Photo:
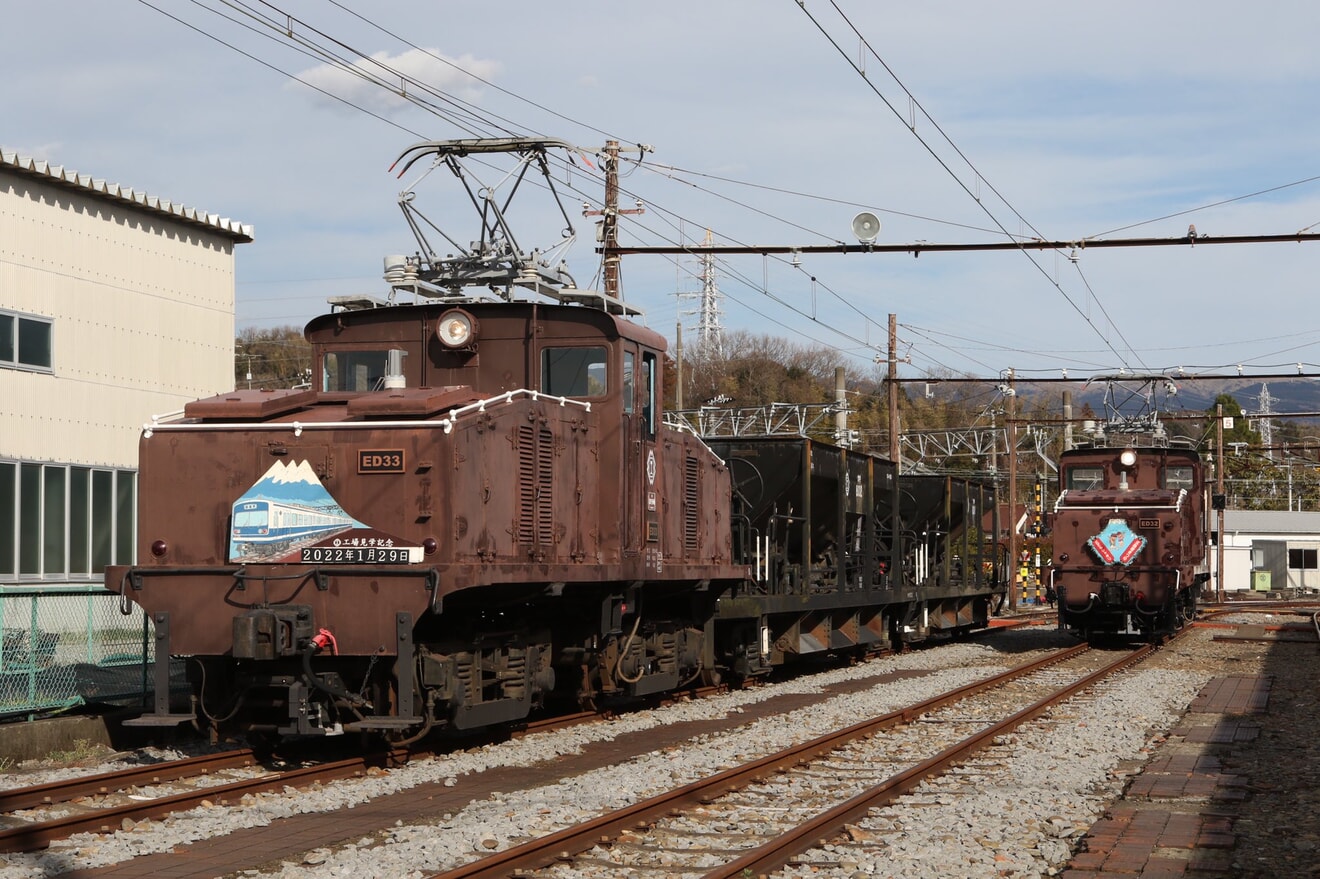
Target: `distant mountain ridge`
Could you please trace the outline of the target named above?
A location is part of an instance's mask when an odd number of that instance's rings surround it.
[[[1175,408],[1175,414],[1204,413],[1221,393],[1233,397],[1246,414],[1254,418],[1261,414],[1261,386],[1268,386],[1271,414],[1316,413],[1302,420],[1320,422],[1320,380],[1308,378],[1288,379],[1264,379],[1245,376],[1239,378],[1216,380],[1187,380],[1170,377],[1177,388],[1177,394],[1167,402]],[[1057,401],[1065,389],[1071,391],[1074,413],[1087,404],[1098,416],[1104,413],[1105,386],[1101,383],[1088,384],[1080,382],[1036,387],[1025,393],[1035,399],[1052,397]]]

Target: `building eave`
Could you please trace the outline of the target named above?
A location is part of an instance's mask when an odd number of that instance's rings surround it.
[[[147,193],[112,183],[9,151],[0,149],[0,171],[10,171],[23,175],[37,178],[51,184],[81,191],[89,196],[127,205],[189,225],[200,227],[224,236],[238,243],[251,243],[254,239],[253,226],[153,196]]]

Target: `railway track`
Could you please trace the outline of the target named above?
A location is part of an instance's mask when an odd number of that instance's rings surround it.
[[[51,806],[87,797],[103,796],[129,788],[203,776],[216,772],[255,766],[260,761],[252,749],[240,749],[87,776],[81,776],[35,785],[0,791],[0,811],[5,813]]]
[[[185,816],[118,827],[103,843],[82,837],[52,843],[48,852],[12,855],[16,876],[51,876],[75,867],[88,876],[152,877],[173,869],[180,858],[217,876],[247,868],[269,871],[278,865],[325,864],[341,874],[437,873],[538,836],[554,835],[573,820],[585,820],[696,779],[725,772],[739,756],[750,761],[787,745],[888,712],[907,714],[922,710],[908,704],[956,687],[1068,642],[1068,638],[1038,630],[1004,635],[991,649],[969,645],[949,647],[960,658],[951,665],[930,661],[921,650],[874,674],[840,667],[820,688],[789,682],[765,695],[726,694],[712,707],[672,705],[675,714],[658,729],[652,719],[630,720],[624,715],[594,730],[517,745],[507,742],[409,762],[396,781],[379,773],[302,794],[290,789],[242,801],[257,808],[198,809]],[[1144,733],[1127,723],[1113,729],[1102,719],[1124,711],[1130,693],[1165,692],[1141,671],[1117,687],[1108,687],[1051,714],[1048,723],[1007,739],[1023,743],[1017,750],[1002,743],[893,806],[875,811],[858,825],[891,819],[880,846],[901,845],[903,851],[940,839],[957,839],[965,802],[983,803],[965,818],[977,826],[995,815],[1020,816],[1023,810],[1073,828],[1067,833],[1046,827],[1040,855],[1021,853],[1006,845],[992,845],[993,865],[979,858],[985,849],[974,844],[965,852],[972,864],[999,869],[1004,861],[1060,864],[1067,837],[1083,832],[1092,791],[1111,788],[1104,776],[1075,789],[1072,779],[1102,765],[1113,742],[1136,748]],[[609,842],[611,853],[649,846],[652,826],[683,848],[681,820],[675,831],[655,823],[630,827]],[[893,737],[918,729],[920,740],[943,735],[972,709],[954,705],[955,717],[923,715]],[[1054,729],[1075,726],[1087,743],[1078,765],[1070,747],[1042,749]],[[840,759],[815,773],[824,779],[857,774],[857,761]],[[725,864],[746,851],[751,841],[738,837],[712,858]],[[586,872],[599,853],[567,854],[570,875]],[[1036,821],[1009,818],[1014,841],[1037,832]],[[844,877],[850,861],[875,870],[875,849],[844,859]],[[821,814],[847,798],[822,791],[835,799],[794,810]],[[951,792],[954,806],[934,804],[931,790]],[[273,810],[288,815],[267,821],[243,817]],[[724,821],[699,811],[696,823],[707,827]],[[1004,788],[1008,803],[983,804]],[[788,805],[768,808],[777,825]],[[1165,659],[1190,655],[1180,650],[1163,652]],[[326,813],[347,808],[340,818],[326,821]],[[623,874],[617,864],[603,871],[612,877]],[[1069,797],[1083,796],[1081,812]],[[943,674],[943,684],[921,678]],[[781,776],[771,771],[763,785]],[[753,824],[770,826],[762,815]],[[801,866],[789,874],[808,875]]]
[[[282,770],[264,769],[251,751],[237,751],[131,769],[12,790],[0,795],[0,804],[12,819],[17,812],[20,823],[0,831],[0,852],[38,851],[53,842],[82,832],[105,833],[149,819],[159,818],[209,803],[228,806],[251,794],[291,787],[299,788],[362,775],[374,768],[408,758],[404,751],[364,755]],[[137,787],[186,782],[187,790],[153,796],[133,792]],[[232,770],[257,771],[229,782],[218,774]],[[36,810],[36,815],[21,815],[26,810]]]
[[[838,835],[849,822],[895,798],[1066,699],[1148,656],[1155,648],[1147,645],[1111,660],[1079,644],[995,676],[742,765],[437,875],[432,879],[486,879],[562,875],[616,875],[623,868],[661,869],[674,874],[737,877],[765,874],[818,843]]]
[[[331,760],[306,755],[273,761],[245,748],[0,791],[0,853],[37,851],[79,832],[106,833],[146,820],[160,818],[205,804],[232,805],[248,795],[290,787],[299,788],[367,774],[438,753],[444,748],[419,747],[375,752]],[[528,723],[508,733],[511,739],[612,718],[610,712],[578,712]],[[187,789],[147,794],[140,792],[160,785]],[[693,692],[698,697],[723,690],[714,686]],[[479,741],[473,738],[455,746],[467,747]],[[303,764],[282,769],[276,766],[295,762]]]

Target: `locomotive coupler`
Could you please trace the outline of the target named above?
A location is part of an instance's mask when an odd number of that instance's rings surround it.
[[[297,656],[304,645],[310,642],[314,633],[311,607],[303,605],[285,605],[276,607],[254,609],[232,618],[233,656],[237,659],[270,660]]]

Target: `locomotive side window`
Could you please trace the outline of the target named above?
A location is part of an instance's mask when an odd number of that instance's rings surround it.
[[[1070,490],[1097,490],[1104,488],[1104,471],[1102,467],[1074,467],[1068,469],[1066,487]]]
[[[1190,466],[1167,466],[1164,471],[1164,487],[1173,490],[1183,489],[1190,490],[1194,489],[1194,469]]]
[[[387,370],[388,353],[384,350],[366,350],[362,351],[336,351],[325,354],[323,361],[323,392],[364,392],[379,389]]]
[[[545,348],[542,353],[541,374],[541,392],[554,396],[573,397],[601,396],[607,392],[607,349],[602,347]]]
[[[638,377],[639,401],[643,418],[644,429],[648,437],[655,437],[655,390],[656,358],[654,354],[644,352],[641,371]]]
[[[635,354],[631,352],[625,352],[622,382],[623,390],[623,406],[625,414],[633,414],[635,410],[634,387]]]

